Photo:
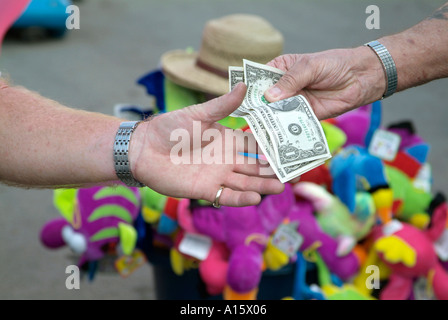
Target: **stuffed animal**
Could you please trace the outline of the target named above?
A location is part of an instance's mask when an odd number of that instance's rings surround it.
[[[348,208],[350,212],[354,212],[356,204],[356,193],[364,191],[370,193],[374,202],[377,215],[382,223],[386,223],[392,218],[393,208],[393,192],[387,179],[384,162],[380,158],[370,155],[367,149],[363,147],[353,145],[343,149],[330,160],[329,167],[333,184],[332,188],[333,192]]]
[[[297,201],[291,209],[289,213],[288,218],[291,223],[298,223],[297,231],[303,238],[303,242],[299,248],[300,252],[315,250],[319,253],[329,268],[331,272],[335,274],[344,281],[347,281],[353,277],[358,272],[360,261],[358,257],[354,251],[349,252],[345,255],[342,256],[338,255],[338,241],[323,231],[314,214],[314,208],[308,200]]]
[[[54,196],[55,205],[64,217],[52,220],[44,225],[40,234],[40,240],[48,248],[55,249],[67,245],[79,256],[78,266],[83,266],[86,262],[100,260],[105,254],[105,248],[110,244],[119,244],[124,254],[129,255],[133,252],[137,239],[137,232],[132,225],[140,213],[140,192],[138,188],[133,188],[120,184],[116,186],[97,186],[89,188],[73,189],[59,189],[55,191]]]
[[[214,243],[224,243],[229,253],[217,249],[217,254],[211,254],[199,266],[202,278],[206,283],[209,293],[223,292],[226,298],[231,299],[245,297],[255,299],[263,271],[263,253],[270,235],[288,214],[295,201],[294,196],[288,184],[284,192],[278,195],[270,195],[265,197],[259,205],[244,207],[223,207],[216,209],[209,206],[196,206],[191,208],[191,214],[194,228],[198,233],[210,237]],[[222,265],[221,270],[227,270],[225,277],[225,283],[218,284],[207,281],[217,269],[205,265]],[[227,268],[223,265],[227,259]]]
[[[374,131],[380,127],[382,112],[382,108],[381,101],[377,101],[375,102],[352,110],[332,119],[333,124],[344,132],[346,136],[346,139],[343,147],[353,146],[368,147]]]
[[[429,146],[415,131],[411,121],[405,121],[396,123],[390,125],[387,130],[388,131],[397,135],[400,137],[400,142],[397,154],[393,160],[385,160],[385,163],[402,171],[409,177],[413,179],[417,176],[423,166],[426,162],[429,152]]]
[[[411,178],[398,168],[387,165],[385,166],[387,179],[393,191],[394,204],[393,207],[394,216],[401,221],[404,221],[422,229],[429,225],[430,217],[426,210],[430,204],[432,199],[432,194],[424,189],[416,187]]]
[[[448,300],[448,276],[447,272],[443,267],[434,248],[434,244],[445,230],[448,211],[448,207],[446,202],[441,202],[434,210],[432,214],[430,226],[425,230],[421,230],[405,222],[401,222],[397,220],[392,220],[389,223],[377,228],[374,235],[375,240],[374,249],[380,259],[390,268],[391,272],[388,283],[380,292],[380,299],[387,300],[404,300],[408,299],[412,296],[414,280],[420,277],[426,278],[427,284],[432,290],[436,299],[443,300]]]
[[[352,251],[358,241],[364,239],[371,230],[376,221],[375,212],[375,207],[371,194],[367,192],[357,192],[355,196],[355,208],[353,213],[350,212],[345,204],[341,202],[338,198],[330,193],[323,187],[313,183],[300,181],[293,187],[295,195],[307,200],[311,202],[315,211],[316,218],[323,231],[338,241],[338,248],[336,254],[341,257]]]
[[[326,299],[331,300],[375,300],[371,295],[366,295],[361,291],[357,289],[357,287],[350,283],[343,283],[340,285],[335,285],[332,280],[331,274],[328,268],[323,260],[317,252],[313,251],[308,259],[311,259],[316,264],[318,276],[318,283],[320,288]]]
[[[316,250],[320,254],[332,273],[344,280],[350,280],[357,272],[361,263],[360,258],[354,250],[347,252],[343,255],[338,254],[338,241],[324,231],[315,216],[315,209],[312,202],[307,199],[296,199],[292,206],[288,210],[287,216],[279,226],[280,228],[286,224],[289,227],[294,226],[295,230],[300,237],[301,241],[297,249],[300,252],[306,252],[312,250]],[[277,270],[289,263],[294,262],[288,255],[272,244],[272,237],[270,237],[265,250],[263,254],[266,267],[273,270]],[[293,187],[286,186],[284,193],[286,198],[287,193],[293,193],[293,190],[300,182]]]

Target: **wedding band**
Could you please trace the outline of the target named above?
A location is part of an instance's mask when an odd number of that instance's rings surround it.
[[[219,190],[218,190],[216,195],[215,200],[212,205],[216,208],[220,208],[222,206],[219,203],[220,198],[223,190],[224,188],[224,186],[221,186]]]

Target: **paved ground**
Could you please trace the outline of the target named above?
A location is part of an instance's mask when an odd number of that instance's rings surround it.
[[[383,35],[396,32],[412,26],[446,1],[405,0],[345,1],[323,0],[208,0],[163,0],[85,0],[78,3],[81,13],[81,29],[72,31],[64,39],[29,43],[8,40],[4,45],[0,62],[0,69],[9,73],[14,81],[73,107],[98,111],[111,114],[116,103],[126,102],[148,105],[149,99],[144,90],[135,83],[137,78],[158,66],[160,56],[168,50],[192,47],[198,50],[203,26],[207,20],[228,14],[241,12],[261,15],[271,21],[285,36],[285,52],[310,52],[339,47],[356,46]],[[156,299],[152,270],[149,265],[140,269],[129,278],[123,279],[115,275],[99,274],[93,283],[82,281],[80,290],[70,291],[65,288],[65,267],[71,263],[69,250],[49,251],[43,248],[38,240],[39,230],[44,223],[58,214],[52,204],[52,192],[47,190],[27,190],[0,186],[0,299]],[[448,129],[446,122],[448,118],[448,80],[441,80],[396,95],[384,101],[384,125],[398,120],[411,119],[419,132],[431,145],[430,161],[434,171],[434,190],[448,191],[448,173],[446,164]],[[369,30],[365,28],[366,6],[376,4],[380,9],[380,30]]]

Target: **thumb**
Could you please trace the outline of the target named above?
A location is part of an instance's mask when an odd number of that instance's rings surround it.
[[[269,88],[264,94],[265,98],[270,102],[272,102],[288,98],[297,95],[302,89],[308,85],[311,79],[307,74],[309,74],[305,70],[297,71],[296,68],[293,68],[288,71],[279,79],[277,83]]]
[[[242,81],[233,88],[231,92],[209,101],[199,105],[195,106],[197,109],[197,113],[196,120],[204,121],[209,122],[216,122],[228,116],[239,107],[242,103],[246,93],[246,86]]]

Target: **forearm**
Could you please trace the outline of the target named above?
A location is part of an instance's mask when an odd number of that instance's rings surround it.
[[[113,149],[114,137],[121,120],[115,117],[65,107],[56,102],[23,88],[6,86],[4,82],[0,82],[0,158],[0,181],[4,183],[28,187],[42,187],[85,186],[90,184],[105,183],[117,180],[114,169],[113,158]]]
[[[400,33],[393,35],[380,38],[379,41],[388,49],[394,60],[397,68],[398,82],[397,92],[441,78],[448,77],[448,2],[436,11],[429,17],[418,24]]]

